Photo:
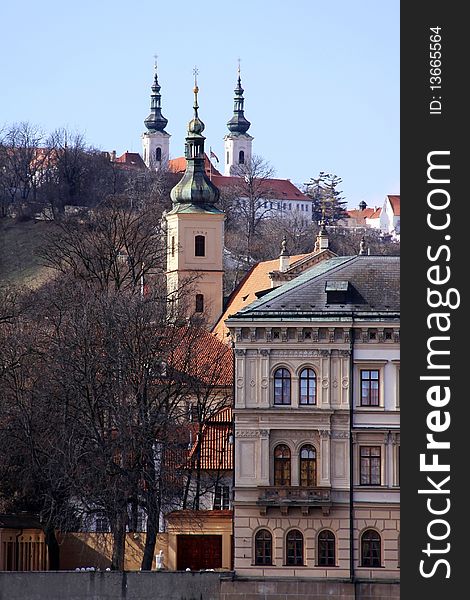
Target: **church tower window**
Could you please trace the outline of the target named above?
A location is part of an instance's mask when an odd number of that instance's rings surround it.
[[[160,162],[162,158],[162,151],[160,147],[158,147],[156,148],[155,157],[156,161]]]
[[[239,153],[239,164],[244,164],[245,162],[245,155],[243,150],[240,150]]]
[[[195,256],[200,257],[204,257],[205,255],[205,236],[201,235],[197,235],[196,237],[195,235]]]
[[[204,312],[204,298],[203,294],[196,294],[195,302],[196,302],[195,310],[197,313],[201,313]]]

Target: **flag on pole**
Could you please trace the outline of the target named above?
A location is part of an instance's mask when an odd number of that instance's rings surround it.
[[[210,151],[210,158],[214,158],[218,163],[219,161],[219,160],[215,153],[214,153],[211,148]]]

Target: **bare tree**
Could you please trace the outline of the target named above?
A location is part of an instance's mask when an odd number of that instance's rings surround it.
[[[44,146],[44,134],[38,127],[26,122],[22,122],[10,126],[4,130],[0,136],[0,190],[1,202],[0,206],[1,216],[6,216],[9,206],[17,201],[20,214],[25,208],[26,201],[36,201],[37,191],[42,182],[48,159],[49,151]]]
[[[261,223],[271,215],[270,201],[275,196],[269,180],[274,176],[274,170],[272,166],[259,156],[253,155],[250,161],[241,165],[237,169],[233,185],[226,190],[222,199],[224,210],[229,214],[229,219],[238,229],[245,242],[245,254],[250,255],[257,246],[256,239]]]
[[[41,255],[45,265],[50,267],[63,274],[72,273],[75,278],[85,281],[104,290],[111,289],[140,288],[143,294],[148,276],[161,277],[165,269],[166,255],[165,243],[161,230],[161,221],[154,212],[148,209],[139,210],[130,207],[128,198],[116,198],[109,200],[87,214],[86,219],[76,218],[66,219],[59,223],[56,231],[48,235]]]

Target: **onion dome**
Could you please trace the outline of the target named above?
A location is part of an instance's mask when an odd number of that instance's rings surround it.
[[[240,66],[238,69],[238,78],[237,85],[234,91],[235,92],[234,105],[234,113],[231,119],[228,121],[227,126],[230,132],[237,134],[245,134],[248,130],[251,124],[244,116],[244,99],[243,94],[244,90],[241,85]]]
[[[154,82],[152,86],[151,103],[151,111],[149,115],[145,120],[144,123],[148,131],[153,132],[163,132],[169,121],[161,114],[161,96],[160,92],[161,88],[158,81],[157,66],[155,63],[155,71]]]

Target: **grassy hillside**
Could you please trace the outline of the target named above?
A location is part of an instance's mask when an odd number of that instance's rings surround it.
[[[54,228],[54,224],[49,222],[36,222],[32,221],[16,222],[11,219],[0,219],[0,284],[9,283],[31,287],[38,287],[47,279],[51,277],[51,270],[42,266],[37,252],[44,243],[44,236]]]

